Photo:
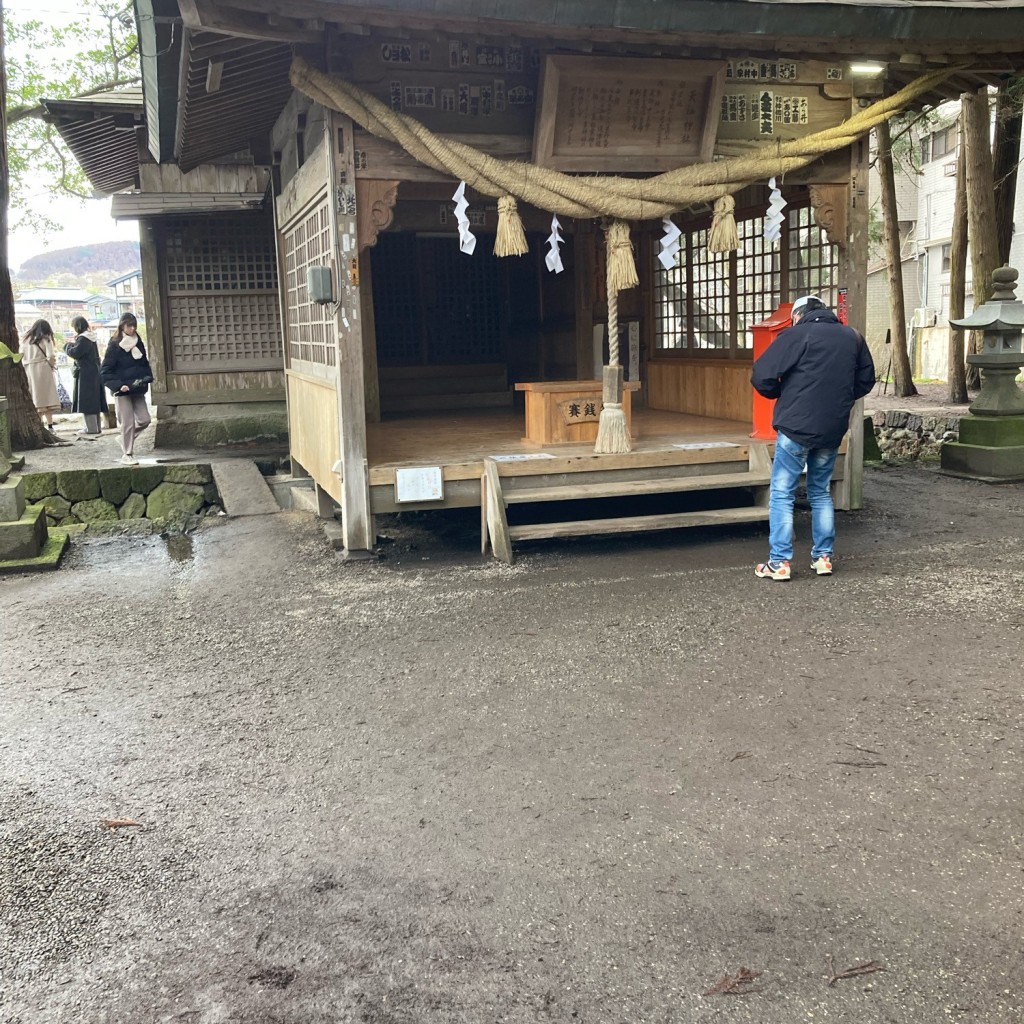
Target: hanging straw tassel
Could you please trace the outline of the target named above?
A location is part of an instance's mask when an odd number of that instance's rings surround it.
[[[516,199],[510,195],[504,195],[498,199],[498,221],[494,249],[494,255],[501,257],[513,255],[520,256],[529,251],[522,222],[518,213]]]
[[[707,248],[709,252],[728,252],[738,249],[739,243],[734,216],[735,200],[731,195],[725,195],[716,200],[714,206],[714,213]]]
[[[609,296],[622,290],[638,286],[639,283],[630,238],[630,230],[627,222],[617,219],[612,221],[606,232],[607,288]]]
[[[619,360],[618,335],[618,293],[622,288],[633,287],[639,284],[630,242],[628,224],[616,219],[606,230],[606,274],[608,313],[609,362],[603,371],[603,401],[594,453],[603,454],[625,453],[631,451],[631,442],[623,408],[624,376]]]

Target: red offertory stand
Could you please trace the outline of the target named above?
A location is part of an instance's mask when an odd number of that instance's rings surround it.
[[[751,327],[753,335],[753,356],[755,360],[764,353],[780,332],[792,324],[791,317],[792,303],[782,303],[768,319]],[[772,440],[776,439],[776,433],[772,426],[772,419],[775,400],[764,398],[754,390],[752,416],[753,430],[750,436],[755,439]]]

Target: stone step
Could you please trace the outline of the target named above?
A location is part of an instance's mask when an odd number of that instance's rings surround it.
[[[21,476],[12,476],[0,483],[0,523],[7,522],[15,522],[21,519],[25,512],[26,505],[24,481]]]
[[[44,545],[39,554],[33,557],[0,562],[0,575],[48,571],[57,569],[63,555],[69,544],[69,531],[58,528],[51,529]]]
[[[227,514],[235,516],[260,515],[280,512],[280,508],[270,488],[254,462],[244,459],[230,459],[211,463],[214,479],[221,497],[222,506]]]
[[[24,510],[23,515],[16,521],[0,523],[0,562],[5,561],[35,558],[43,551],[47,538],[47,522],[45,510],[42,506]]]

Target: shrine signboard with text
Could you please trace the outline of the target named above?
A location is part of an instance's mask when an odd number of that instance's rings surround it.
[[[769,142],[788,141],[838,125],[851,114],[851,100],[856,89],[865,90],[863,82],[857,87],[842,62],[744,59],[728,62],[720,106],[720,118],[717,130],[716,156],[738,155]]]
[[[712,159],[726,69],[725,61],[696,61],[650,58],[548,55],[544,58],[535,131],[533,161],[539,165],[565,171],[660,171]]]

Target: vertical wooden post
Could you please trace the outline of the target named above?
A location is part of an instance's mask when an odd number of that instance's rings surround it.
[[[358,244],[353,132],[352,120],[336,112],[328,110],[325,123],[331,237],[334,243],[334,265],[337,288],[335,316],[338,415],[342,472],[342,528],[346,555],[358,557],[374,550],[375,532],[370,508],[367,466],[363,331]]]
[[[574,257],[576,324],[576,359],[578,379],[591,379],[593,375],[593,316],[595,281],[595,233],[591,223],[579,221],[573,237]]]
[[[839,273],[841,282],[847,289],[847,307],[849,324],[862,332],[866,323],[867,300],[868,198],[868,147],[866,138],[860,138],[850,147],[850,187],[848,191],[847,234],[846,239],[835,239],[840,245]],[[836,505],[842,509],[858,509],[863,507],[863,461],[864,401],[855,402],[850,415],[848,448],[844,460],[844,474],[836,495]]]
[[[163,325],[164,321],[162,299],[164,290],[161,286],[160,261],[158,254],[160,238],[155,219],[142,217],[139,224],[140,244],[140,256],[144,294],[146,335],[145,342],[148,357],[153,373],[152,400],[155,406],[160,406],[160,393],[168,392],[167,369],[171,361],[172,353],[167,350],[167,340]],[[102,343],[99,354],[103,356]]]
[[[377,345],[373,296],[373,283],[371,254],[367,248],[360,251],[360,295],[361,301],[365,404],[367,422],[380,422],[381,418]]]

